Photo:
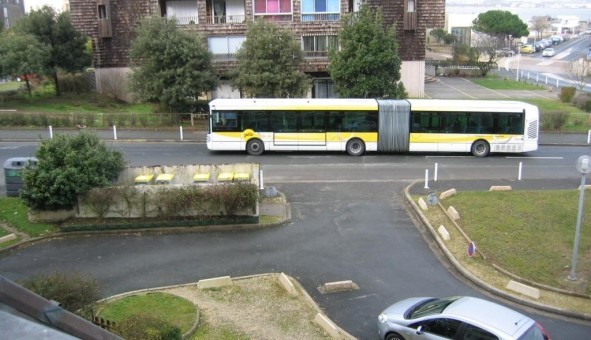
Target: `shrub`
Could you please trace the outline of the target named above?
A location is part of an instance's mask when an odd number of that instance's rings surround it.
[[[561,90],[559,97],[561,101],[567,103],[571,102],[574,97],[576,93],[576,88],[574,87],[562,87]]]
[[[104,143],[94,134],[84,132],[77,135],[58,135],[51,139],[43,140],[36,154],[38,161],[36,167],[29,167],[23,170],[23,180],[24,186],[21,196],[27,206],[31,208],[43,210],[70,209],[76,204],[78,195],[84,194],[93,188],[109,186],[118,176],[119,172],[123,170],[125,163],[121,151],[107,149]]]
[[[80,74],[60,74],[59,78],[59,82],[60,90],[65,93],[86,93],[91,91],[90,86],[88,82],[85,78],[84,74],[78,73]]]
[[[180,328],[166,321],[145,313],[132,315],[123,320],[114,327],[113,331],[124,338],[130,340],[178,340],[182,339],[182,333]]]
[[[64,273],[57,271],[52,274],[35,276],[20,283],[22,286],[47,299],[57,301],[65,309],[73,313],[84,315],[89,311],[84,308],[89,306],[101,298],[101,288],[97,281],[92,277],[83,275],[79,273]]]
[[[568,117],[568,113],[551,111],[549,112],[543,112],[540,117],[542,130],[550,131],[555,130],[559,130],[566,124]]]

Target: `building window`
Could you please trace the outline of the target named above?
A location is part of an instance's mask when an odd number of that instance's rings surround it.
[[[214,36],[212,37],[208,37],[208,46],[209,50],[214,56],[214,60],[222,61],[227,60],[235,60],[236,53],[241,47],[246,38],[245,36]]]
[[[110,5],[109,0],[97,0],[97,8],[98,30],[98,34],[100,38],[112,38],[112,26],[110,18]]]
[[[265,20],[270,21],[274,21],[285,22],[292,21],[292,5],[291,0],[254,0],[254,13],[255,17],[261,17]]]
[[[337,35],[321,35],[319,36],[303,36],[302,40],[304,55],[306,57],[326,57],[330,48],[337,46]]]
[[[178,25],[185,25],[194,24],[198,23],[198,9],[196,3],[193,1],[188,1],[185,0],[181,1],[166,1],[166,14],[167,18],[176,18]]]
[[[336,21],[340,20],[340,0],[302,0],[302,21]]]
[[[334,82],[330,79],[315,79],[313,82],[313,89],[312,94],[313,98],[338,98],[334,91]]]
[[[417,28],[417,18],[416,5],[418,4],[415,2],[419,0],[404,0],[404,22],[403,24],[404,30],[416,30]]]

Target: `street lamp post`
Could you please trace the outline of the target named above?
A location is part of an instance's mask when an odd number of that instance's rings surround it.
[[[581,174],[581,183],[580,190],[578,211],[576,228],[571,265],[571,270],[570,274],[567,278],[572,281],[576,281],[576,270],[578,247],[580,236],[580,231],[583,213],[585,186],[586,173],[591,172],[591,157],[586,155],[578,157],[576,164],[577,171]]]

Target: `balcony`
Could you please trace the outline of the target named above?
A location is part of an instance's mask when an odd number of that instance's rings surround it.
[[[206,19],[206,22],[210,24],[215,23],[215,24],[222,23],[245,23],[246,21],[246,16],[244,15],[220,15],[214,16],[208,15]]]
[[[287,14],[283,14],[276,13],[272,14],[255,14],[254,17],[256,21],[259,17],[266,21],[277,22],[292,22],[293,18],[292,14],[291,13]]]
[[[198,18],[195,14],[195,16],[176,16],[172,15],[174,16],[167,16],[168,19],[172,19],[172,18],[176,19],[178,25],[193,25],[198,23]]]
[[[341,17],[339,13],[302,13],[301,17],[301,21],[304,22],[311,22],[332,21],[339,21]]]
[[[305,59],[324,59],[328,58],[328,51],[304,51],[302,52]]]

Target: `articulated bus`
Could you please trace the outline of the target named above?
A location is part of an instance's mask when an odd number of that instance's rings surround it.
[[[210,102],[209,127],[207,138],[208,150],[228,150],[245,151],[251,155],[260,155],[266,151],[345,151],[352,156],[358,156],[370,151],[389,152],[459,152],[470,153],[478,157],[486,157],[490,152],[517,153],[538,150],[539,112],[537,106],[515,101],[452,100],[417,99],[397,100],[355,99],[215,99]]]

